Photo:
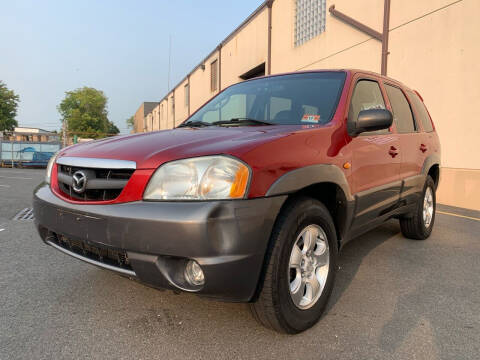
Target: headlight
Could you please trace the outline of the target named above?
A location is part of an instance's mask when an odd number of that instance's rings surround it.
[[[50,184],[52,170],[58,153],[55,153],[50,159],[47,165],[46,171],[45,182],[49,184]]]
[[[225,156],[206,156],[169,162],[159,167],[150,180],[144,194],[144,199],[149,200],[198,200],[221,199],[234,199],[243,198],[246,192],[250,176],[250,171],[248,167],[238,160]]]

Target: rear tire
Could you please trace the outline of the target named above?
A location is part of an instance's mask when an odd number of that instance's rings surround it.
[[[406,238],[417,240],[426,240],[430,235],[434,225],[436,207],[435,184],[432,178],[428,174],[427,176],[425,184],[421,197],[418,202],[417,207],[413,216],[408,218],[400,218],[400,225],[402,233]]]
[[[266,327],[282,333],[294,334],[305,330],[316,324],[324,312],[333,287],[337,266],[338,247],[334,223],[327,208],[320,202],[314,199],[303,197],[291,202],[280,214],[274,226],[271,236],[271,247],[267,255],[268,263],[258,301],[249,305],[256,320]]]

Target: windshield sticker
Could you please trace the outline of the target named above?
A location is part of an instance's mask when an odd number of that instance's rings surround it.
[[[315,123],[319,123],[320,121],[320,115],[306,114],[302,117],[301,121],[304,122]]]

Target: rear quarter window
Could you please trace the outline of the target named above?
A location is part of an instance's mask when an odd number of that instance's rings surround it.
[[[385,88],[392,107],[394,119],[397,129],[397,133],[411,133],[416,131],[416,127],[410,105],[402,91],[397,87],[385,84]]]
[[[433,127],[430,116],[429,115],[425,105],[424,104],[417,94],[412,91],[407,91],[409,97],[414,108],[416,115],[421,123],[425,132],[431,132],[433,131]]]

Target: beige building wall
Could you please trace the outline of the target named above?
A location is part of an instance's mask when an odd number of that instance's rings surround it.
[[[211,65],[216,59],[218,66],[218,62],[219,54],[217,49],[207,58],[205,60],[201,65],[205,66],[200,66],[195,69],[190,76],[190,92],[191,112],[197,109],[212,97],[218,93],[219,87],[217,83],[217,90],[212,92],[210,83],[211,77]]]
[[[241,81],[240,75],[244,74],[257,66],[267,62],[267,57],[268,39],[266,30],[268,25],[268,9],[265,8],[249,22],[224,42],[221,49],[221,68],[222,72],[221,77],[222,89],[238,82]]]
[[[144,131],[144,103],[142,103],[136,112],[134,116],[134,129],[133,129],[135,133],[142,132]]]
[[[178,126],[182,122],[188,117],[188,105],[186,102],[185,94],[186,90],[185,85],[188,84],[188,79],[184,79],[175,89],[175,126]]]
[[[480,23],[477,18],[480,13],[480,0],[425,0],[419,1],[391,0],[388,67],[387,75],[404,83],[420,92],[434,120],[442,145],[442,168],[440,185],[437,196],[440,203],[480,210],[480,160],[477,147],[480,130],[480,122],[476,118],[476,106],[480,98],[480,90],[476,84],[480,78]],[[357,68],[377,72],[381,70],[381,42],[364,33],[326,12],[326,31],[299,46],[294,46],[296,0],[274,0],[272,8],[271,60],[271,73],[278,73],[314,69],[345,68]],[[221,89],[242,80],[238,77],[263,62],[268,63],[268,7],[264,6],[229,36],[197,67],[190,74],[190,114],[218,92],[210,89],[210,64],[217,58],[221,70]],[[326,9],[335,4],[335,9],[380,32],[383,27],[383,12],[384,0],[326,0]],[[176,99],[175,122],[171,110],[171,93],[163,102],[167,108],[165,122],[160,121],[160,129],[170,128],[187,118],[184,103],[184,80],[174,90]]]
[[[174,101],[175,94],[175,90],[174,90],[167,95],[166,108],[166,113],[167,117],[166,122],[167,129],[170,129],[175,127],[175,99]]]
[[[389,75],[399,79],[420,92],[433,118],[442,143],[442,166],[450,168],[469,168],[480,169],[480,160],[477,147],[480,131],[480,122],[473,120],[477,117],[478,109],[474,106],[480,99],[480,89],[477,84],[480,77],[480,23],[476,17],[480,12],[480,0],[466,0],[409,24],[390,31],[391,53],[389,61]],[[435,1],[439,7],[447,1]]]
[[[158,104],[158,102],[143,102],[137,110],[134,116],[134,125],[133,129],[135,133],[147,131],[152,131],[152,118],[147,118]]]
[[[158,104],[152,111],[152,116],[153,120],[152,129],[153,131],[160,130],[160,104]]]
[[[167,105],[167,101],[165,98],[161,100],[159,104],[159,130],[163,130],[168,128],[167,123],[167,109],[168,103]]]
[[[295,26],[295,1],[287,0],[277,0],[273,2],[272,17],[272,73],[279,73],[304,70],[330,68],[358,68],[371,71],[380,72],[380,65],[381,43],[330,15],[327,10],[326,19],[326,31],[300,46],[295,46],[294,42]],[[361,1],[343,0],[328,0],[326,4],[327,9],[334,4],[336,8],[368,26],[381,31],[383,20],[383,0],[365,0]]]

